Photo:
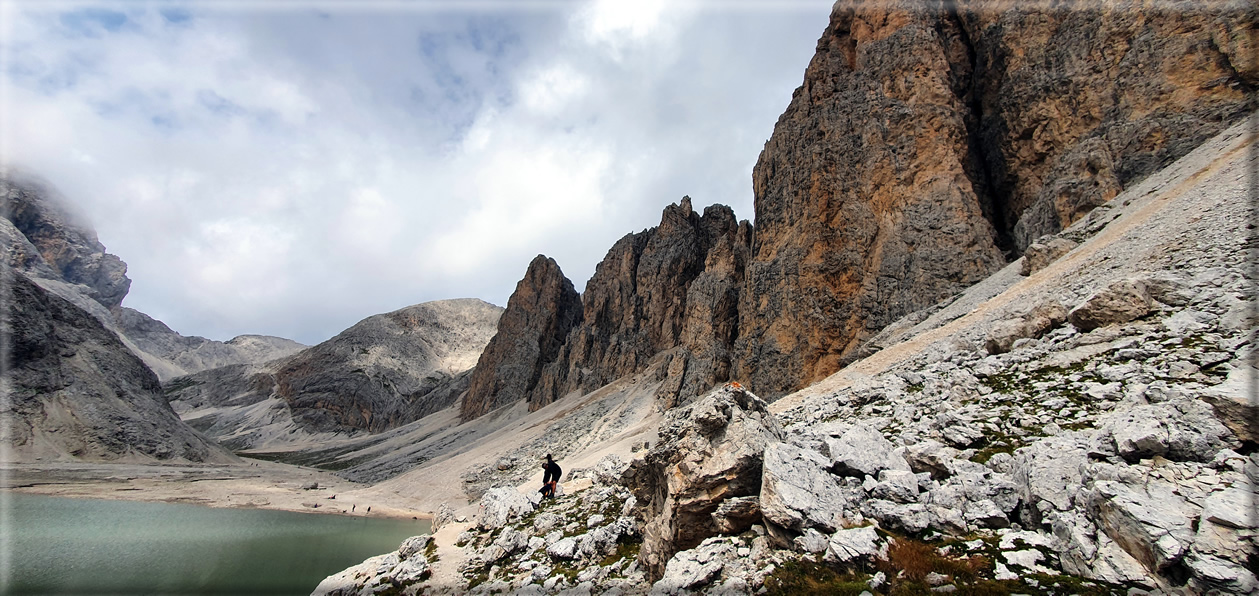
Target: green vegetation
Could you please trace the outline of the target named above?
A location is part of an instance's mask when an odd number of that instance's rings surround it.
[[[851,573],[843,573],[825,564],[805,559],[785,562],[766,577],[765,583],[766,593],[770,596],[811,595],[845,595],[856,596],[867,590],[867,582],[870,576],[865,574]]]

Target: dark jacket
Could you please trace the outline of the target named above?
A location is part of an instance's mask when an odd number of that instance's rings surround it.
[[[558,482],[562,473],[561,468],[553,460],[544,465],[544,474],[543,483],[545,484],[553,481]]]

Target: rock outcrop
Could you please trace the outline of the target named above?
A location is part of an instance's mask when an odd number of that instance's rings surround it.
[[[542,403],[542,398],[530,398],[541,376],[543,367],[556,359],[570,330],[581,320],[582,306],[579,295],[553,259],[538,255],[530,264],[525,276],[518,284],[499,320],[496,332],[480,356],[471,377],[467,393],[461,404],[461,415],[464,420],[471,420],[501,406],[519,401]]]
[[[717,389],[689,405],[669,412],[659,431],[659,440],[643,458],[634,461],[623,476],[623,482],[632,489],[641,509],[636,515],[645,520],[640,561],[651,580],[659,579],[664,574],[666,564],[676,551],[690,549],[720,531],[713,515],[724,502],[731,499],[758,495],[761,491],[763,455],[767,446],[782,440],[782,432],[760,398],[733,384]]]
[[[737,222],[730,207],[714,205],[697,214],[686,196],[680,203],[667,206],[658,227],[622,237],[599,263],[577,305],[569,282],[550,259],[536,258],[510,300],[507,312],[476,373],[462,411],[465,421],[480,416],[494,408],[524,400],[533,411],[574,391],[587,393],[617,379],[653,368],[664,381],[659,396],[670,406],[682,403],[731,378],[731,348],[737,336],[738,300],[747,252],[751,242],[751,225]]]
[[[111,332],[85,311],[43,289],[6,265],[1,272],[9,289],[2,331],[10,360],[6,373],[7,404],[0,416],[0,422],[10,433],[5,455],[23,461],[72,458],[93,461],[182,460],[200,462],[227,462],[235,458],[181,422],[164,398],[157,377]]]
[[[718,204],[706,208],[702,216],[693,211],[688,196],[664,210],[660,226],[621,238],[597,267],[582,296],[583,320],[570,334],[557,360],[546,367],[539,387],[541,394],[530,405],[546,404],[575,390],[588,392],[618,378],[644,370],[656,355],[682,345],[683,331],[700,348],[702,364],[688,372],[680,365],[671,365],[677,385],[685,385],[689,374],[690,385],[702,391],[727,378],[728,365],[723,362],[722,346],[733,339],[733,315],[737,304],[732,298],[738,283],[737,260],[750,235],[745,224],[741,227],[730,208]]]

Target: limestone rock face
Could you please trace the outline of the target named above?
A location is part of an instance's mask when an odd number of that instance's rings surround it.
[[[688,196],[665,209],[659,227],[624,237],[609,252],[587,284],[582,300],[584,320],[571,334],[561,358],[544,373],[545,401],[555,400],[572,390],[590,391],[620,377],[643,370],[655,355],[683,344],[683,333],[697,349],[700,367],[687,373],[684,360],[671,364],[675,389],[665,398],[676,399],[685,384],[693,396],[728,378],[724,347],[733,341],[739,274],[738,259],[749,239],[748,226],[739,227],[730,208],[716,204],[707,208],[702,216],[694,212]],[[673,357],[690,358],[685,353]]]
[[[181,422],[163,396],[157,377],[94,317],[70,303],[43,290],[24,275],[3,266],[3,274],[11,290],[3,330],[12,361],[7,372],[11,402],[0,416],[0,422],[11,431],[9,455],[22,460],[72,458],[103,461],[127,458],[227,462],[235,458]]]
[[[993,194],[1002,198],[1000,218],[1009,225],[1020,249],[1042,235],[1056,233],[1140,179],[1179,158],[1255,108],[1250,91],[1259,79],[1253,56],[1256,12],[1242,3],[1226,7],[1209,3],[1140,10],[1125,2],[1071,2],[1061,5],[1010,9],[998,0],[959,2],[958,17],[975,58],[973,99],[979,106],[978,133]]]
[[[53,190],[40,182],[6,174],[0,177],[0,194],[4,199],[4,207],[7,217],[17,231],[27,239],[42,261],[63,280],[85,286],[90,296],[107,308],[119,306],[127,293],[131,282],[126,276],[127,265],[116,256],[108,253],[98,239],[94,230],[71,214]],[[37,265],[35,255],[25,250],[9,248],[9,264],[20,270]]]
[[[941,27],[958,37],[957,28],[938,14],[880,4],[839,2],[804,77],[753,170],[757,232],[740,313],[738,377],[750,379],[752,390],[774,397],[834,372],[863,338],[903,315],[926,307],[983,278],[1005,264],[972,175],[977,169],[969,148],[967,99],[950,63],[953,40],[941,39]]]
[[[762,453],[768,445],[783,441],[782,432],[762,400],[741,388],[727,386],[715,390],[692,404],[670,411],[659,429],[659,442],[642,458],[634,461],[623,477],[623,483],[633,491],[642,511],[635,516],[645,520],[640,558],[651,579],[659,579],[664,572],[666,564],[675,552],[691,548],[720,531],[711,515],[729,498],[756,496],[762,488]]]
[[[739,293],[752,231],[748,222],[738,223],[731,208],[713,204],[701,214],[694,212],[689,196],[663,210],[660,226],[623,237],[609,251],[587,283],[579,305],[555,263],[543,267],[536,259],[509,302],[508,313],[476,372],[462,414],[467,421],[502,405],[525,399],[533,411],[574,391],[589,392],[624,376],[656,366],[666,380],[660,392],[668,407],[684,402],[731,378],[731,347],[737,335]]]
[[[996,0],[975,0],[925,7],[918,3],[841,1],[836,4],[814,58],[753,171],[757,231],[741,298],[738,347],[733,376],[748,380],[751,389],[771,399],[832,373],[853,356],[859,343],[885,325],[965,288],[1003,265],[1002,249],[1019,252],[1037,238],[1057,232],[1149,174],[1180,157],[1254,108],[1255,63],[1255,11],[1197,6],[1172,11],[1140,10],[1119,2],[1013,6]]]
[[[553,259],[539,255],[531,263],[524,277],[519,283],[499,321],[496,333],[480,356],[470,381],[469,389],[461,404],[461,415],[464,420],[470,420],[500,406],[529,398],[537,384],[544,366],[555,360],[569,332],[581,319],[582,308],[580,297]]]

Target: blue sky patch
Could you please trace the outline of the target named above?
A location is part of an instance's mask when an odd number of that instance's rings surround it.
[[[80,35],[94,37],[99,35],[102,31],[115,32],[122,28],[128,21],[127,16],[121,12],[97,8],[87,8],[63,14],[59,17],[61,24],[68,29]]]
[[[159,10],[159,12],[164,19],[169,23],[174,24],[183,24],[192,19],[192,16],[190,12],[181,8],[164,8]]]

